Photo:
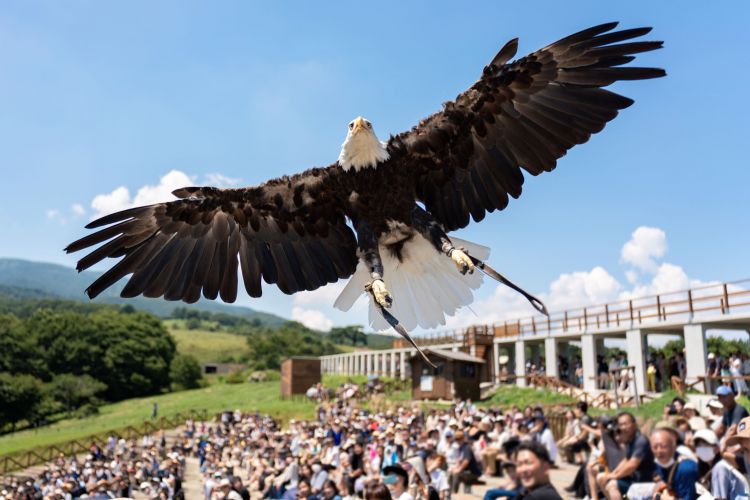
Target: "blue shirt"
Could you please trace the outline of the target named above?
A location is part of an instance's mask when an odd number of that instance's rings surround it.
[[[697,500],[696,483],[699,479],[697,462],[690,459],[684,459],[678,461],[670,489],[674,490],[677,496],[681,500]],[[667,484],[671,467],[665,468],[655,462],[655,473]],[[675,455],[675,460],[678,460],[678,455]]]
[[[748,493],[742,480],[738,477],[738,473],[733,472],[731,467],[726,461],[722,459],[713,466],[711,476],[711,492],[714,497],[722,499],[734,499],[741,495],[747,495]]]

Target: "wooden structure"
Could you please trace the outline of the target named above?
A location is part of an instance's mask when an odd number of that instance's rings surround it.
[[[281,366],[281,397],[288,397],[300,394],[305,394],[310,387],[321,382],[321,363],[320,358],[314,357],[293,357],[284,361]]]
[[[451,351],[427,347],[424,351],[436,368],[429,366],[419,355],[415,355],[410,359],[412,378],[412,399],[436,399],[451,400],[455,398],[478,400],[480,396],[481,367],[486,362],[479,358],[457,351]]]

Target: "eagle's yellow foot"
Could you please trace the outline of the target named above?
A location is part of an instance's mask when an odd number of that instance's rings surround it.
[[[392,304],[393,300],[392,297],[386,288],[383,279],[375,279],[365,286],[365,290],[371,293],[376,302],[381,306],[385,308],[389,308]]]
[[[473,274],[475,266],[472,261],[466,253],[462,249],[458,249],[454,248],[450,253],[450,257],[453,261],[461,274],[467,274],[465,273]]]

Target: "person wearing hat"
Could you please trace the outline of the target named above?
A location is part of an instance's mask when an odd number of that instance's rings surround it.
[[[718,439],[715,433],[708,428],[696,431],[693,437],[695,453],[698,458],[699,483],[698,488],[698,494],[710,493],[717,500],[727,500],[740,497],[742,495],[748,495],[748,486],[747,482],[736,468],[721,456]]]
[[[686,500],[696,500],[697,496],[695,485],[699,478],[697,462],[677,453],[678,435],[677,431],[673,428],[663,426],[655,429],[651,434],[651,449],[654,456],[655,467],[654,476],[657,481],[656,491],[661,491],[661,498],[665,500],[677,499]]]
[[[717,437],[722,438],[727,431],[733,426],[738,425],[740,421],[750,415],[747,410],[736,402],[734,393],[730,387],[722,385],[717,389],[716,394],[719,401],[723,407],[723,413],[721,425],[716,429]]]
[[[524,490],[518,498],[525,500],[563,500],[551,483],[549,476],[549,470],[553,464],[546,449],[541,443],[533,441],[522,442],[519,447],[516,458],[516,465],[518,477]]]
[[[451,488],[453,493],[458,493],[459,485],[464,482],[464,493],[470,493],[471,485],[478,479],[482,472],[470,444],[466,441],[464,432],[460,430],[455,433],[454,438],[455,442],[458,446],[458,458],[457,462],[450,471],[450,478]]]
[[[395,500],[413,500],[412,495],[408,493],[408,473],[401,465],[396,464],[385,467],[383,471],[384,477],[382,482],[386,485],[391,494],[391,497]]]

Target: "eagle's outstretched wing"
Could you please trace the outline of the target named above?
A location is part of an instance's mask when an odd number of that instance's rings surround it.
[[[253,297],[261,296],[261,278],[276,285],[286,294],[313,289],[350,276],[356,268],[356,240],[352,231],[347,225],[340,201],[333,193],[332,185],[336,183],[336,167],[313,169],[294,176],[277,179],[255,187],[238,189],[184,188],[174,192],[178,200],[129,209],[103,217],[88,224],[87,228],[106,227],[71,244],[65,249],[68,253],[104,243],[79,261],[76,269],[86,269],[107,257],[123,258],[87,288],[86,293],[92,298],[128,274],[132,274],[121,294],[124,298],[139,295],[194,302],[202,295],[213,300],[219,295],[226,303],[236,300],[238,259],[246,291]]]
[[[554,169],[557,160],[576,144],[582,144],[634,101],[601,88],[618,81],[653,78],[666,75],[663,69],[621,66],[634,60],[633,54],[654,50],[663,46],[660,41],[629,41],[648,33],[651,27],[614,31],[617,22],[594,27],[569,36],[512,63],[507,63],[517,52],[517,39],[508,42],[485,69],[480,79],[468,90],[444,105],[443,110],[425,119],[411,130],[391,138],[388,145],[392,157],[401,157],[416,178],[417,196],[448,231],[468,226],[471,216],[476,221],[482,220],[486,213],[505,208],[509,195],[518,198],[524,179],[521,168],[534,175]]]

